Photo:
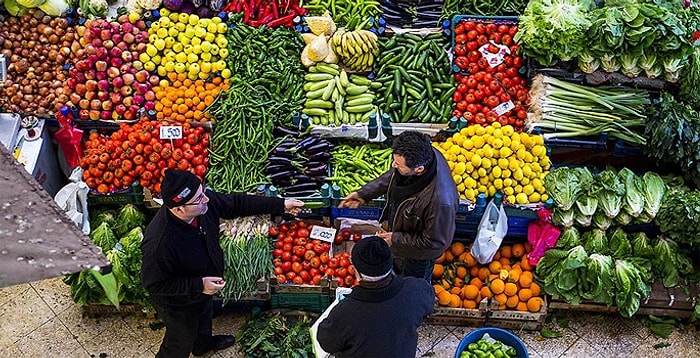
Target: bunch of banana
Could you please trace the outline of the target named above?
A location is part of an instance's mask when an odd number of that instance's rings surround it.
[[[336,64],[318,63],[309,67],[309,72],[305,76],[306,82],[304,86],[306,93],[306,100],[302,112],[310,117],[312,124],[338,126],[345,124],[355,124],[359,122],[367,122],[370,115],[377,112],[377,108],[373,104],[375,97],[374,91],[382,86],[380,82],[373,82],[365,77],[352,74],[350,75]]]
[[[376,35],[370,31],[361,29],[353,31],[346,31],[343,27],[334,33],[331,40],[331,44],[333,49],[343,63],[349,68],[354,71],[364,71],[369,69],[373,64],[378,52],[378,39]]]

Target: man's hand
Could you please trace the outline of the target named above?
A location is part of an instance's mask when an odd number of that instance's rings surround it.
[[[378,233],[377,236],[381,238],[390,246],[392,245],[392,232],[381,232],[383,233]]]
[[[213,295],[220,291],[225,285],[225,282],[222,277],[202,277],[203,287],[203,293],[209,295]]]
[[[365,200],[359,196],[358,192],[353,192],[347,196],[339,203],[338,208],[350,208],[355,209],[364,204],[365,204]]]
[[[304,202],[296,199],[285,199],[285,212],[296,216],[300,213],[301,209],[304,205]]]

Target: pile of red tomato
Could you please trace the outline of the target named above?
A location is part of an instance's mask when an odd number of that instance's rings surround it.
[[[529,96],[525,78],[520,76],[520,71],[523,66],[523,58],[517,54],[518,46],[512,38],[518,30],[518,25],[489,23],[465,20],[455,25],[454,63],[461,71],[454,76],[458,86],[453,95],[455,106],[452,115],[458,118],[465,118],[469,124],[488,125],[496,121],[503,125],[511,125],[518,129],[522,129],[526,118]],[[488,54],[496,54],[508,49],[511,54],[504,54],[501,62],[493,67],[481,51],[482,47]],[[502,104],[512,102],[507,112],[499,115],[494,109]]]
[[[303,220],[297,220],[280,224],[279,226],[270,228],[268,233],[271,238],[275,239],[273,253],[273,272],[279,284],[287,283],[300,284],[319,285],[324,276],[337,278],[339,286],[350,287],[355,286],[355,272],[353,267],[350,263],[350,254],[346,252],[330,257],[331,244],[317,239],[312,239],[308,237],[314,226]]]
[[[85,144],[86,151],[80,162],[83,172],[82,177],[89,188],[101,194],[114,193],[129,187],[135,180],[143,187],[158,195],[161,191],[160,187],[164,170],[168,168],[174,168],[191,171],[201,179],[205,176],[209,163],[208,155],[209,135],[203,127],[193,127],[186,123],[182,125],[182,139],[171,140],[160,140],[160,125],[172,125],[168,122],[148,121],[141,120],[135,124],[121,124],[119,129],[108,137],[92,132]]]

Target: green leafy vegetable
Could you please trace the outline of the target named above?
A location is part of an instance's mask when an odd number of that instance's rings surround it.
[[[700,244],[700,238],[698,234],[700,231],[700,191],[686,191],[672,190],[667,193],[656,218],[662,233],[678,243],[687,243],[692,245],[696,245]]]
[[[313,347],[309,331],[310,323],[309,318],[302,318],[292,325],[286,318],[278,313],[265,313],[261,315],[255,315],[244,322],[236,336],[241,352],[247,357],[293,358],[314,357]]]
[[[619,214],[622,204],[622,198],[625,193],[625,187],[620,178],[613,170],[608,169],[601,172],[595,177],[596,181],[596,185],[599,185],[601,189],[598,193],[599,206],[608,218],[613,219]]]
[[[546,190],[552,198],[559,209],[566,211],[570,210],[583,190],[583,186],[581,182],[582,175],[575,169],[560,167],[552,171],[545,177],[544,184]]]
[[[564,335],[560,332],[551,330],[545,327],[541,329],[540,334],[543,338],[547,338],[550,339],[555,338],[559,338],[563,336]]]
[[[682,254],[677,244],[672,240],[659,236],[653,247],[652,265],[654,276],[660,280],[665,287],[675,287],[681,282],[681,278],[693,272],[693,264],[687,256]]]
[[[612,232],[609,238],[609,251],[612,257],[616,259],[621,259],[626,258],[632,256],[632,247],[629,240],[628,241],[627,235],[621,227],[616,227]]]
[[[643,211],[645,206],[644,191],[644,181],[627,168],[622,168],[618,173],[619,176],[625,187],[625,193],[623,206],[623,210],[633,217],[638,217]]]
[[[609,245],[605,230],[595,228],[582,234],[583,246],[587,252],[603,254],[607,254],[610,253]]]
[[[589,256],[586,275],[586,285],[587,289],[583,294],[584,298],[593,300],[598,303],[603,303],[609,306],[613,305],[614,290],[615,286],[614,278],[613,274],[614,270],[614,265],[613,260],[610,256],[594,253]]]
[[[651,245],[650,241],[647,235],[643,232],[638,232],[630,234],[631,238],[632,250],[634,257],[640,257],[650,259],[653,257],[653,249]]]
[[[103,221],[100,225],[93,229],[93,230],[90,234],[91,241],[96,245],[101,248],[103,253],[108,251],[112,249],[117,243],[117,239],[114,234],[107,221]]]
[[[114,228],[115,233],[117,236],[121,236],[125,234],[135,227],[139,227],[144,225],[145,221],[145,217],[143,213],[134,205],[130,204],[125,204],[119,211],[117,217],[117,222]]]
[[[651,290],[650,285],[650,278],[646,272],[642,270],[630,260],[623,259],[615,261],[614,277],[616,286],[615,303],[618,308],[621,315],[625,317],[630,317],[637,312],[640,306],[641,302],[647,298]]]
[[[556,248],[561,249],[567,250],[582,244],[582,241],[578,230],[574,227],[570,227],[561,231],[560,237],[558,239],[556,244]]]

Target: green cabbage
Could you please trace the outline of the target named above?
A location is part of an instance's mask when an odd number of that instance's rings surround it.
[[[598,198],[594,195],[590,195],[587,193],[580,196],[576,203],[577,210],[575,218],[577,223],[581,226],[586,227],[591,225],[592,218],[596,211],[598,206]]]
[[[582,174],[578,173],[577,170],[564,167],[560,167],[552,171],[545,177],[544,184],[546,191],[556,204],[558,208],[560,208],[566,211],[570,210],[582,192],[584,187],[581,183]]]
[[[656,216],[661,206],[666,188],[663,179],[658,174],[651,172],[646,172],[642,178],[643,182],[643,191],[645,203],[643,211],[647,222],[651,222]]]
[[[609,251],[612,257],[616,259],[621,259],[626,258],[632,255],[632,247],[629,240],[628,241],[627,235],[621,227],[615,228],[609,238]]]
[[[582,234],[583,248],[588,252],[593,253],[606,254],[610,253],[608,244],[608,240],[606,237],[605,231],[600,229],[593,229]]]
[[[623,208],[630,216],[637,218],[643,211],[645,206],[644,189],[644,183],[642,179],[634,174],[632,171],[627,168],[622,168],[618,174],[625,186],[625,200],[623,204]]]
[[[91,226],[94,227],[100,226],[104,222],[111,228],[116,225],[117,220],[115,216],[115,212],[111,210],[104,210],[106,211],[99,212],[94,218],[91,222]]]
[[[119,211],[117,217],[117,223],[114,228],[115,232],[117,236],[121,236],[125,234],[134,228],[139,227],[144,225],[145,221],[145,217],[143,213],[135,206],[131,204],[125,204]]]
[[[568,210],[564,210],[559,208],[555,208],[552,213],[552,223],[556,226],[565,228],[572,227],[574,223],[574,219],[576,211],[572,209]]]
[[[642,301],[646,300],[650,293],[650,280],[647,274],[642,270],[631,260],[623,260],[615,260],[614,281],[615,279],[615,303],[619,310],[620,314],[624,317],[630,317],[637,312]]]
[[[600,190],[598,193],[598,204],[608,218],[613,219],[619,214],[622,204],[622,198],[625,193],[625,187],[620,178],[614,171],[608,169],[601,172],[596,176],[596,181],[594,185],[600,185]]]
[[[556,243],[556,248],[563,249],[569,249],[582,244],[582,241],[578,230],[574,227],[569,227],[562,230],[560,235]]]
[[[612,223],[610,219],[601,211],[596,211],[592,218],[592,226],[601,230],[606,230],[610,227]]]
[[[677,244],[672,240],[659,236],[653,247],[652,265],[654,276],[662,281],[663,285],[668,288],[677,286],[681,280],[681,275],[684,276],[693,272],[693,266],[688,257],[682,254]]]
[[[614,264],[613,260],[610,256],[594,253],[589,256],[586,275],[587,290],[583,295],[584,298],[593,300],[594,302],[607,304],[609,306],[614,305]]]

